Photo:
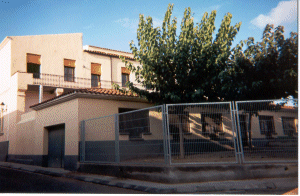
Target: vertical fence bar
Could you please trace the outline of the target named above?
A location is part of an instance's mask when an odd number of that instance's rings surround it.
[[[80,160],[81,162],[85,162],[85,121],[83,121],[85,120],[81,121],[81,145]]]
[[[236,119],[237,126],[238,138],[238,143],[240,150],[240,155],[241,163],[245,162],[244,161],[244,155],[243,146],[241,133],[240,122],[239,115],[238,102],[235,102],[236,116],[237,114]]]
[[[169,143],[170,141],[168,139],[168,133],[166,123],[166,112],[165,107],[167,106],[163,105],[162,106],[162,124],[163,132],[164,148],[164,154],[165,164],[168,165],[170,164],[169,159],[169,152],[168,147],[169,149]]]
[[[239,154],[240,150],[238,145],[237,142],[237,138],[236,123],[235,115],[236,115],[235,111],[234,104],[232,101],[230,104],[230,110],[232,125],[233,140],[234,144],[235,151],[235,155],[237,163],[241,162],[240,161]]]
[[[119,145],[119,115],[117,114],[113,115],[115,116],[115,162],[118,163],[120,162],[120,158]]]
[[[164,106],[166,107],[166,125],[167,137],[168,145],[167,143],[168,147],[168,164],[170,165],[173,163],[171,162],[172,156],[171,141],[169,140],[171,140],[170,136],[169,123],[169,113],[168,108],[169,106],[168,105]]]

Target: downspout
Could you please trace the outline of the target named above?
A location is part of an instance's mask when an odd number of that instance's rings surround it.
[[[112,69],[113,69],[112,66],[112,57],[110,55],[110,59],[111,73],[111,90],[112,88],[113,82]]]

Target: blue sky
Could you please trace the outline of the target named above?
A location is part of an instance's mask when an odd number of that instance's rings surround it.
[[[138,22],[139,14],[153,17],[154,25],[160,27],[169,3],[174,3],[173,15],[180,24],[185,8],[190,7],[194,15],[195,22],[200,22],[202,17],[205,12],[209,13],[213,10],[217,10],[216,25],[217,30],[225,14],[229,12],[233,15],[232,22],[233,25],[238,22],[243,22],[240,31],[236,37],[234,44],[235,45],[241,40],[247,39],[249,37],[254,37],[255,41],[259,41],[262,36],[263,29],[267,23],[271,23],[276,26],[283,25],[286,32],[285,36],[289,37],[289,32],[293,31],[297,32],[297,4],[298,0],[158,0],[132,0],[128,1],[114,0],[51,0],[0,0],[0,37],[1,41],[7,36],[15,36],[49,34],[83,33],[83,45],[91,45],[130,52],[129,43],[132,39],[136,43],[136,30],[138,26]]]

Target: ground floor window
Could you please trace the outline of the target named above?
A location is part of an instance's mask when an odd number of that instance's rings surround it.
[[[129,111],[133,111],[137,109],[125,108],[119,108],[119,113],[121,113],[119,116],[119,133],[122,134],[128,134],[130,139],[141,138],[142,138],[142,134],[149,133],[150,133],[149,118],[149,110],[145,110],[132,112]],[[131,112],[129,113],[125,113],[125,112]]]
[[[282,125],[284,134],[287,135],[292,136],[297,133],[297,123],[295,118],[291,117],[282,117]]]
[[[273,116],[267,116],[261,115],[259,116],[259,120],[260,130],[261,134],[266,135],[270,135],[275,133],[274,122]]]

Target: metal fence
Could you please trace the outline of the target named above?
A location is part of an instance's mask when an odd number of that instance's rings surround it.
[[[237,111],[236,115],[238,123],[238,127],[239,139],[241,150],[242,159],[244,163],[253,162],[294,162],[298,160],[298,100],[292,99],[284,99],[282,100],[247,101],[240,101],[235,103]]]
[[[298,100],[269,100],[267,101],[250,101],[207,103],[177,104],[162,105],[133,111],[125,111],[121,113],[108,116],[85,120],[81,122],[80,161],[85,162],[118,163],[127,164],[164,164],[168,165],[183,164],[211,164],[259,162],[297,162],[298,144],[297,130],[298,122]]]
[[[231,102],[225,102],[223,103],[210,103],[188,104],[181,104],[167,105],[167,124],[169,128],[170,140],[170,147],[171,163],[176,164],[185,163],[196,164],[205,163],[205,164],[212,163],[236,163],[237,161],[235,147],[236,146],[235,141],[236,135],[232,123]]]

